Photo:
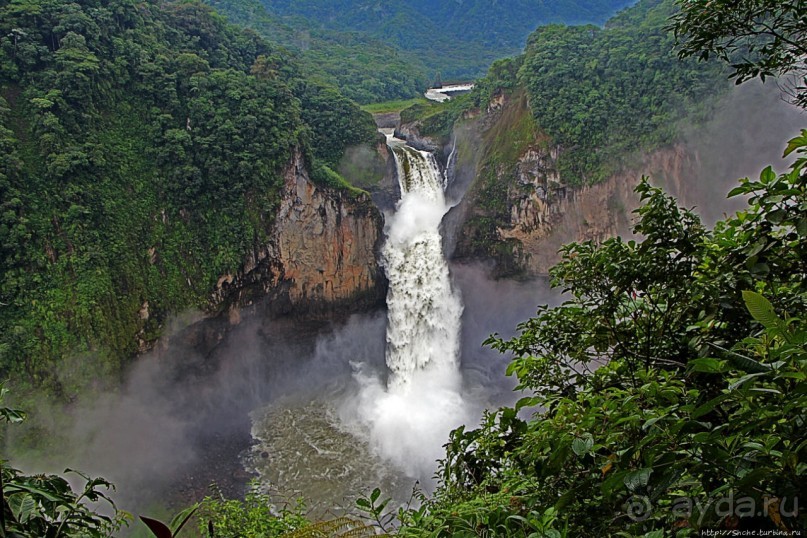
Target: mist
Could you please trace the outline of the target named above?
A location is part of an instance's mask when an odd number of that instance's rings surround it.
[[[681,205],[694,208],[708,226],[713,226],[715,222],[745,207],[745,201],[740,197],[727,199],[726,194],[738,184],[738,179],[743,177],[758,178],[761,171],[768,165],[782,173],[794,158],[784,159],[783,154],[787,141],[798,135],[807,124],[807,117],[802,110],[788,103],[774,79],[764,84],[755,79],[735,87],[715,105],[711,119],[701,126],[687,126],[683,128],[682,139],[688,153],[697,157],[694,168],[683,192],[674,192]]]

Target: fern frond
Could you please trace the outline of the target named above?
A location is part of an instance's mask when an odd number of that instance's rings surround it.
[[[374,527],[366,525],[360,521],[345,517],[340,517],[333,519],[320,522],[310,525],[289,533],[283,534],[281,538],[358,538],[383,536],[376,534]]]

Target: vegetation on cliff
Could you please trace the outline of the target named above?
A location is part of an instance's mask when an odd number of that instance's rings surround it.
[[[49,387],[67,397],[79,390],[58,381],[64,357],[73,356],[94,367],[94,376],[117,371],[121,361],[137,352],[138,343],[154,340],[167,313],[192,306],[204,306],[218,276],[238,270],[246,251],[270,231],[282,182],[281,172],[299,147],[328,184],[336,184],[330,171],[348,145],[375,141],[373,120],[335,90],[301,76],[299,68],[281,51],[250,32],[237,30],[209,8],[197,2],[112,2],[0,1],[0,144],[3,148],[0,166],[0,268],[0,370]]]

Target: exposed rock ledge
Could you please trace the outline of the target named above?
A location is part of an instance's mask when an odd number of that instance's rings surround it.
[[[283,172],[284,184],[281,201],[268,240],[255,244],[238,274],[221,276],[211,298],[212,310],[220,312],[228,312],[231,325],[239,322],[242,308],[259,308],[269,316],[292,314],[310,317],[321,317],[337,310],[347,313],[382,304],[386,294],[386,280],[377,262],[377,254],[383,238],[383,217],[367,195],[356,195],[316,185],[310,179],[299,150]]]

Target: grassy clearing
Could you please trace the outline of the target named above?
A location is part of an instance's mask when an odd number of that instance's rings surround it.
[[[415,104],[428,104],[429,102],[425,97],[418,97],[417,98],[396,100],[387,101],[378,103],[374,103],[361,106],[361,109],[372,114],[378,114],[399,112]]]

